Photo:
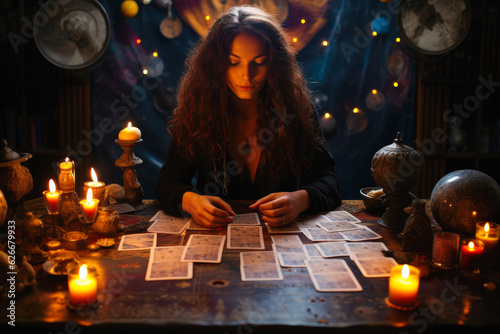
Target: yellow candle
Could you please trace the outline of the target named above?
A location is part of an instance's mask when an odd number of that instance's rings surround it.
[[[81,200],[79,203],[82,209],[83,213],[84,216],[87,221],[90,222],[94,221],[97,214],[97,212],[99,200],[93,198],[92,195],[92,188],[89,188],[87,192],[87,196],[86,200]]]
[[[59,164],[59,168],[62,170],[71,170],[73,167],[73,161],[70,161],[69,158],[66,158],[65,161],[60,162]]]
[[[93,198],[97,199],[102,206],[102,204],[104,200],[105,190],[105,183],[100,181],[98,181],[97,175],[94,169],[95,168],[91,168],[91,173],[92,181],[85,182],[84,185],[84,192],[87,193],[89,188],[92,189]]]
[[[492,222],[483,222],[485,221],[476,223],[476,231],[475,235],[476,239],[482,241],[484,245],[483,260],[489,262],[495,259],[497,249],[499,241],[500,233],[500,225]]]
[[[50,178],[49,185],[49,190],[44,191],[43,193],[45,206],[49,214],[57,214],[59,210],[59,205],[60,201],[59,201],[62,191],[60,191],[56,190],[55,182],[51,179]]]
[[[400,306],[411,306],[416,303],[417,299],[420,277],[420,270],[417,268],[406,264],[404,265],[394,266],[391,270],[389,281],[389,301],[394,304]]]
[[[127,127],[120,131],[118,137],[119,140],[124,140],[133,141],[137,140],[141,138],[141,132],[137,127],[133,127],[131,123],[132,122],[129,122]]]
[[[73,274],[68,275],[68,287],[70,298],[70,303],[74,306],[90,305],[96,302],[97,298],[97,282],[96,278],[88,275],[88,269],[86,265],[82,265],[78,271],[78,276],[72,273]]]
[[[66,156],[65,160],[58,163],[59,173],[59,185],[60,189],[64,192],[70,192],[74,191],[75,187],[74,163],[74,162],[70,160]]]

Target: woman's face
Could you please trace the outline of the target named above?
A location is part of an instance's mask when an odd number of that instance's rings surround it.
[[[237,97],[241,99],[255,99],[265,83],[268,71],[268,59],[264,43],[259,39],[251,34],[241,33],[234,38],[228,61],[229,63],[226,75],[227,84]]]

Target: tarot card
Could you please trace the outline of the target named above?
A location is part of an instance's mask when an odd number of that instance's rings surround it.
[[[358,242],[354,243],[347,243],[346,246],[347,251],[351,259],[362,258],[381,257],[385,257],[382,251],[387,249],[384,243],[380,242]]]
[[[302,245],[302,243],[298,235],[274,235],[276,236],[271,236],[271,238],[274,244],[283,245],[288,245],[297,244]]]
[[[283,276],[276,255],[274,251],[255,251],[251,252],[240,252],[240,266],[241,276],[243,281],[256,281],[279,280],[283,280]]]
[[[209,228],[208,228],[199,224],[192,218],[191,219],[190,217],[188,226],[185,228],[188,230],[214,230]]]
[[[361,222],[361,220],[360,220],[351,214],[346,211],[328,211],[330,212],[324,214],[322,215],[332,221],[355,222]]]
[[[197,262],[220,263],[222,256],[223,248],[226,236],[224,235],[214,235],[192,234],[189,239],[182,254],[181,261],[186,262]]]
[[[390,277],[390,271],[393,266],[398,265],[394,258],[388,257],[378,257],[362,258],[352,257],[353,261],[355,262],[362,274],[366,277]]]
[[[149,249],[156,246],[156,233],[141,233],[137,234],[122,235],[118,249],[119,250],[134,250]]]
[[[388,250],[384,243],[382,242],[360,242],[356,243],[346,243],[346,245],[345,246],[349,254],[356,253],[367,253],[376,254],[374,253],[380,254],[382,250]]]
[[[168,247],[158,247],[152,248],[149,261],[145,280],[149,281],[156,280],[166,280],[189,279],[193,278],[193,262],[181,262],[180,260],[185,246],[172,246]]]
[[[322,257],[327,258],[338,257],[343,256],[347,256],[349,255],[348,251],[346,247],[347,243],[345,242],[323,242],[319,243],[315,243],[314,245],[322,256]]]
[[[317,227],[315,228],[307,228],[303,229],[303,234],[307,237],[312,241],[344,241],[347,239],[339,233],[342,233],[340,232],[327,232],[321,228]]]
[[[382,237],[378,234],[367,227],[365,226],[361,226],[361,228],[354,230],[350,230],[341,232],[337,232],[340,234],[346,239],[350,241],[364,241],[368,240],[381,239]]]
[[[362,291],[362,288],[358,281],[343,259],[332,259],[314,260],[310,260],[306,260],[305,263],[316,290],[321,292],[334,291]]]
[[[284,267],[305,267],[305,262],[304,262],[307,258],[304,252],[300,253],[278,253],[278,258],[281,266]]]
[[[303,247],[303,245],[297,244],[286,245],[272,244],[272,248],[277,255],[280,263],[282,267],[305,267],[304,261],[306,258]]]
[[[260,221],[259,217],[257,213],[247,213],[243,214],[238,214],[232,217],[233,221],[228,225],[260,225]]]
[[[360,226],[354,223],[350,222],[330,221],[323,221],[316,224],[321,228],[322,228],[327,232],[336,232],[349,230],[358,229]]]
[[[166,214],[162,211],[158,211],[158,212],[155,216],[154,220],[150,219],[153,221],[152,225],[148,228],[148,232],[164,233],[169,234],[181,234],[185,229],[189,223],[189,219],[187,218],[171,216]]]
[[[301,233],[302,231],[299,227],[297,222],[296,221],[289,224],[282,226],[276,227],[269,225],[266,221],[265,225],[269,233]]]
[[[309,259],[323,259],[323,257],[314,244],[303,244],[303,246],[304,252],[308,260]]]
[[[265,249],[265,246],[263,238],[262,227],[260,226],[236,225],[233,225],[229,224],[227,234],[228,238],[227,247],[229,249]]]
[[[289,244],[291,245],[283,244],[272,244],[272,246],[273,250],[277,253],[303,253],[304,251],[302,246],[304,245],[300,244]]]

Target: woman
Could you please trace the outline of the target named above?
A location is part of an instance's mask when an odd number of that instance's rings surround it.
[[[335,172],[334,159],[329,153],[319,128],[316,115],[312,107],[307,86],[285,34],[278,21],[268,13],[256,7],[242,6],[231,8],[215,21],[208,34],[188,57],[186,71],[179,86],[178,105],[168,129],[173,138],[167,158],[161,170],[156,192],[163,209],[173,215],[188,213],[197,223],[210,228],[220,228],[231,222],[235,213],[226,200],[237,199],[256,200],[249,208],[261,211],[263,220],[273,226],[289,224],[302,212],[315,213],[333,209],[340,204],[339,182]],[[191,185],[194,178],[197,185]]]

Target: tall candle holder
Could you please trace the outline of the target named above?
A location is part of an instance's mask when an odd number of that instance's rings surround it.
[[[49,239],[49,241],[54,240],[60,240],[64,231],[58,226],[56,218],[59,213],[61,203],[60,199],[62,192],[61,190],[56,190],[54,181],[50,179],[50,190],[43,191],[43,197],[45,206],[48,214],[44,225],[45,233],[45,237]]]
[[[142,204],[144,192],[141,185],[138,180],[136,175],[135,166],[142,164],[143,160],[136,156],[133,151],[134,147],[142,141],[142,139],[134,140],[124,140],[116,139],[115,143],[119,145],[123,150],[122,155],[115,161],[115,165],[122,168],[123,172],[124,186],[124,193],[125,201],[131,205],[136,206]]]
[[[86,200],[81,200],[79,203],[81,207],[86,224],[83,225],[83,231],[87,236],[89,228],[94,222],[96,218],[98,207],[100,200],[93,198],[93,193],[91,188],[89,188],[87,194]]]
[[[79,216],[79,212],[78,196],[75,190],[75,166],[73,161],[68,158],[57,163],[58,171],[59,188],[62,192],[60,199],[60,207],[59,216],[63,222],[65,230],[73,230],[77,228],[74,225],[82,224]]]

